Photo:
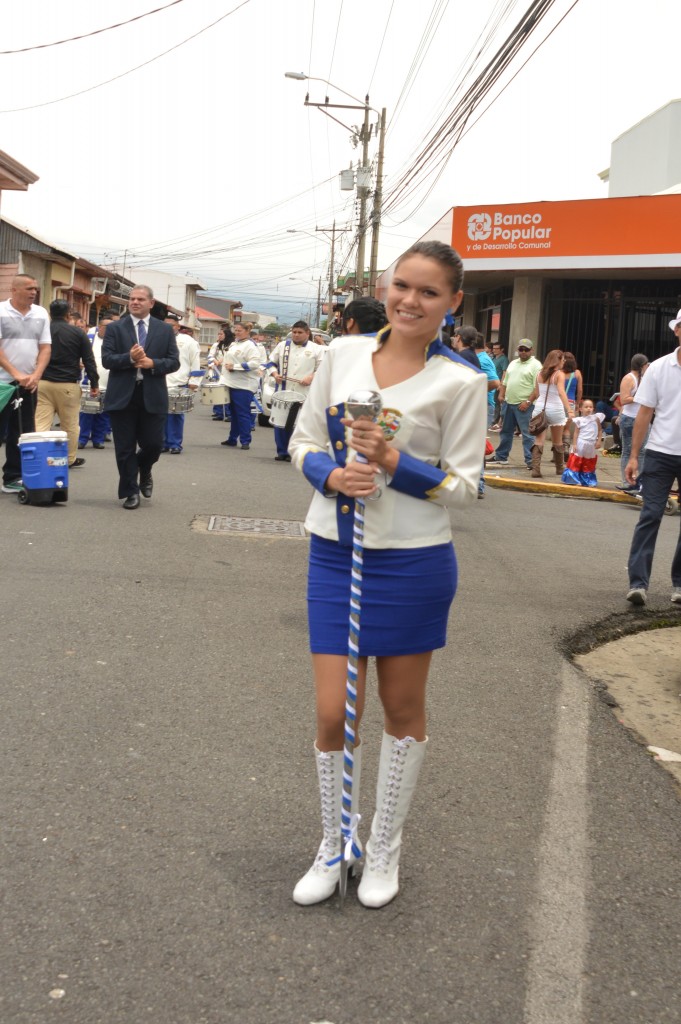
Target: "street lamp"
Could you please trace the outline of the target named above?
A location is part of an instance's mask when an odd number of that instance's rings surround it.
[[[326,79],[308,75],[302,72],[290,72],[285,72],[285,77],[295,80],[319,81],[325,83],[355,102],[356,106],[350,106],[346,104],[331,104],[327,95],[324,103],[311,103],[307,93],[304,105],[316,107],[347,129],[340,121],[328,112],[327,108],[342,109],[362,109],[364,113],[364,124],[359,132],[353,132],[363,144],[361,169],[365,178],[368,172],[368,144],[371,133],[369,125],[369,111],[379,114],[369,103],[369,95],[365,96],[364,102]],[[376,188],[374,192],[374,203],[371,216],[372,228],[372,236],[369,278],[369,294],[374,295],[377,271],[378,245],[382,207],[382,186],[384,149],[386,125],[386,111],[384,107],[379,116],[378,132],[379,136],[379,147]],[[366,208],[371,186],[358,182],[357,187],[360,201],[356,281],[356,289],[360,295],[364,293],[364,278],[365,248],[367,225]]]

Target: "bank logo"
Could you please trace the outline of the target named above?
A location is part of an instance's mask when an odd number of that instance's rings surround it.
[[[492,230],[492,223],[491,216],[486,213],[475,213],[470,216],[468,220],[468,236],[471,241],[483,241],[490,237]]]

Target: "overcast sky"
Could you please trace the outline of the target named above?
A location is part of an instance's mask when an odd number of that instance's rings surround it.
[[[410,164],[430,130],[449,113],[448,101],[465,68],[480,71],[531,4],[525,0],[288,0],[182,0],[133,24],[62,45],[2,56],[0,68],[0,147],[41,177],[26,193],[4,192],[1,213],[40,236],[98,262],[114,263],[133,277],[143,263],[190,273],[253,309],[299,315],[316,294],[316,279],[328,273],[329,245],[324,236],[292,235],[287,229],[315,233],[315,227],[353,227],[353,194],[339,191],[337,173],[357,158],[347,130],[303,102],[308,88],[311,101],[353,102],[324,83],[285,80],[285,70],[304,71],[387,110],[386,192]],[[676,51],[681,25],[680,0],[577,0],[557,0],[506,75],[481,106],[439,180],[428,179],[384,218],[378,265],[386,266],[453,205],[606,197],[598,172],[609,166],[611,141],[647,114],[681,95]],[[26,9],[15,3],[3,14],[2,51],[37,46],[100,29],[168,4],[170,0],[120,0],[113,6],[87,0],[33,0]],[[362,112],[334,111],[348,127],[357,124]],[[341,234],[338,265],[342,268],[352,232]],[[556,25],[555,30],[520,71],[521,65]],[[482,41],[487,45],[477,64],[473,58]],[[62,102],[48,101],[89,90]]]

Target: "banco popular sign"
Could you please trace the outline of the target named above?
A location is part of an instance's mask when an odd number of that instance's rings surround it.
[[[501,249],[516,249],[520,251],[527,249],[535,249],[550,250],[552,227],[545,225],[541,212],[505,213],[499,209],[492,212],[474,212],[468,216],[467,231],[469,242],[465,252],[494,251]]]
[[[454,207],[452,213],[452,243],[463,258],[465,268],[487,270],[652,267],[678,267],[681,263],[681,237],[677,229],[681,221],[681,194],[662,195],[469,207]]]

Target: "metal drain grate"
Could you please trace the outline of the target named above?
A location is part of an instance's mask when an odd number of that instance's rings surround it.
[[[216,515],[209,516],[208,531],[217,532],[298,537],[306,537],[306,531],[303,523],[298,521],[288,521],[254,518],[256,519]]]

